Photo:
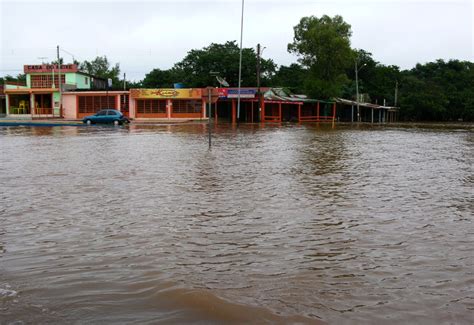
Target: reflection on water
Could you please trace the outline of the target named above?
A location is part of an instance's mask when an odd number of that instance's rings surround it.
[[[109,127],[0,128],[0,322],[51,323],[203,322],[338,323],[471,323],[474,307],[472,197],[473,136],[471,129],[369,128],[302,126],[219,125],[214,128],[213,149],[207,149],[207,124]]]

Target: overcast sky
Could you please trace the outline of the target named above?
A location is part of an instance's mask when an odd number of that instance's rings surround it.
[[[0,0],[0,75],[21,73],[23,64],[39,64],[44,56],[48,62],[56,58],[56,44],[66,51],[61,53],[66,62],[72,62],[72,55],[79,60],[90,60],[99,55],[106,55],[110,61],[120,63],[121,71],[127,73],[127,79],[139,80],[153,68],[167,69],[184,57],[189,50],[207,46],[212,42],[219,43],[240,38],[241,0],[122,1],[118,0],[110,1],[16,1]],[[404,69],[411,68],[417,63],[423,63],[441,58],[474,61],[474,15],[473,0],[294,0],[245,0],[243,47],[255,47],[258,42],[266,47],[262,57],[273,59],[279,65],[287,65],[296,61],[297,57],[287,52],[287,45],[293,39],[293,28],[303,16],[340,15],[352,26],[352,47],[365,49],[373,54],[374,59],[384,64],[394,64]]]

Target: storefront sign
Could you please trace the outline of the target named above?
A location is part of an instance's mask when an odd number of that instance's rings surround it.
[[[254,89],[241,89],[240,92],[240,98],[255,98],[256,92],[256,90]],[[237,90],[239,89],[228,89],[227,92],[227,98],[238,98],[239,91]]]
[[[218,88],[219,99],[220,98],[227,98],[228,93],[228,89],[226,88]]]
[[[130,92],[132,98],[141,98],[156,99],[163,98],[192,99],[196,99],[201,98],[201,89],[195,89],[191,88],[187,89],[176,89],[170,88],[168,89],[131,89]]]
[[[44,64],[40,65],[24,65],[24,73],[49,73],[53,71],[53,69],[56,73],[58,70],[58,65],[47,64]],[[60,67],[62,73],[73,72],[78,72],[79,70],[77,65],[75,64],[62,64]]]

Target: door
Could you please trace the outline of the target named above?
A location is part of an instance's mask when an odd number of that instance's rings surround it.
[[[99,123],[107,123],[107,110],[100,110],[94,117],[94,122]]]
[[[119,114],[116,111],[112,110],[108,110],[107,117],[107,123],[112,123],[119,118]]]

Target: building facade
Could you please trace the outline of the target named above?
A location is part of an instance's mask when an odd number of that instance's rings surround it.
[[[6,114],[10,116],[34,116],[57,117],[63,116],[62,108],[63,110],[60,88],[63,92],[73,90],[87,90],[105,86],[106,82],[104,79],[94,77],[80,71],[77,65],[73,64],[56,65],[48,64],[40,65],[24,65],[24,71],[26,78],[26,84],[9,82],[5,84],[4,90],[6,99]]]

